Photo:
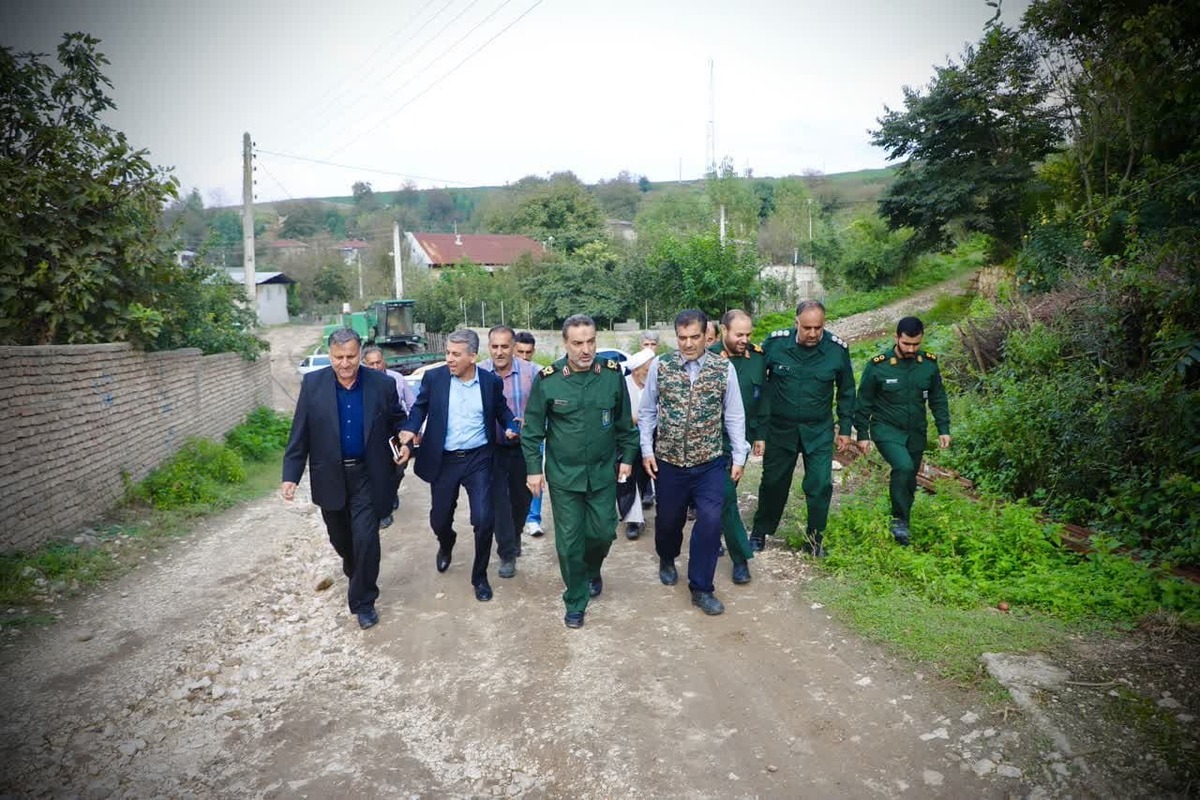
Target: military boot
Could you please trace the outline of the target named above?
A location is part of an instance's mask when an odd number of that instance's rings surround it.
[[[804,542],[802,545],[803,552],[816,558],[823,558],[826,554],[823,547],[823,532],[819,532],[807,531]]]
[[[904,520],[896,519],[891,520],[891,532],[897,544],[901,546],[909,546],[910,542],[910,534],[907,523]]]

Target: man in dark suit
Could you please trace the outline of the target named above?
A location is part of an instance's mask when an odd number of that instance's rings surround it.
[[[342,561],[344,574],[349,578],[348,603],[364,630],[379,622],[375,606],[379,593],[377,582],[380,560],[379,520],[390,514],[397,487],[395,464],[388,439],[398,432],[405,418],[394,382],[385,374],[360,366],[361,339],[353,329],[340,329],[329,336],[331,368],[309,373],[304,377],[283,462],[281,491],[285,502],[294,500],[296,488],[308,463],[312,500],[321,508],[329,539]]]
[[[486,601],[494,596],[486,575],[494,536],[495,516],[491,492],[493,447],[496,443],[498,427],[510,441],[518,437],[517,426],[504,398],[502,380],[493,373],[478,369],[475,362],[479,344],[478,334],[464,329],[447,336],[446,365],[425,372],[418,395],[400,434],[402,464],[412,456],[411,441],[425,424],[415,463],[415,473],[431,485],[430,525],[439,543],[435,566],[440,573],[449,568],[457,535],[452,526],[461,486],[466,489],[470,506],[470,518],[475,536],[475,552],[471,578],[477,600]]]

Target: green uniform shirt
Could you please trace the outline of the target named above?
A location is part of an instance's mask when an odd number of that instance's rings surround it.
[[[766,377],[763,349],[756,344],[749,344],[744,356],[736,357],[726,353],[722,342],[716,342],[708,349],[733,363],[736,372],[745,415],[746,427],[745,435],[748,442],[764,440],[767,428],[766,405],[763,400]],[[726,435],[724,445],[726,452],[731,449]]]
[[[764,396],[765,412],[773,424],[792,423],[799,425],[832,425],[834,391],[836,386],[838,432],[845,436],[850,435],[855,403],[855,390],[852,366],[847,343],[826,329],[816,346],[809,347],[797,344],[795,328],[772,332],[763,344],[766,379]]]
[[[555,487],[575,491],[585,491],[614,484],[616,479],[615,463],[618,457],[622,463],[634,464],[639,456],[638,438],[632,419],[626,384],[621,368],[614,360],[596,361],[591,369],[581,372],[572,371],[564,357],[542,370],[536,378],[526,407],[521,439],[528,474],[543,473],[541,445],[545,440],[545,479]]]
[[[898,358],[894,347],[875,357],[865,366],[858,394],[858,405],[854,418],[858,439],[903,442],[911,436],[924,440],[927,429],[926,403],[932,411],[938,433],[948,435],[950,430],[949,406],[936,357],[922,350],[912,359]]]

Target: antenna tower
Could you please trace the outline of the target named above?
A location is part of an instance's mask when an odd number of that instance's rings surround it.
[[[715,173],[717,168],[715,155],[716,151],[715,116],[714,61],[710,56],[709,63],[709,117],[707,125],[706,158],[706,173]]]

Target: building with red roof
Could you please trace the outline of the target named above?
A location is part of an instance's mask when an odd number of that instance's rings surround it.
[[[529,237],[521,235],[475,234],[447,234],[412,232],[405,232],[405,246],[409,256],[409,263],[432,269],[438,269],[453,266],[467,261],[481,266],[490,271],[511,266],[522,256],[527,254],[536,260],[546,251],[541,243]]]

